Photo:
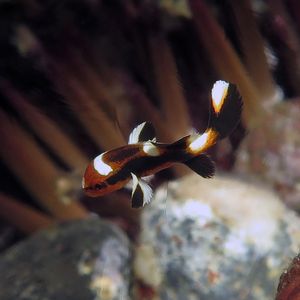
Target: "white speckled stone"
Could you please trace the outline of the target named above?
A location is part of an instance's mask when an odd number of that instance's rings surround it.
[[[270,114],[266,115],[257,128],[248,133],[238,150],[235,166],[235,170],[243,174],[252,174],[264,181],[268,181],[274,188],[287,205],[295,210],[300,211],[300,135],[300,121],[299,117],[300,113],[300,105],[299,101],[284,101],[273,106]]]
[[[134,268],[137,277],[147,285],[153,288],[155,297],[165,300],[206,299],[213,300],[232,299],[255,300],[274,299],[279,277],[283,269],[298,252],[300,248],[300,220],[293,212],[286,209],[274,193],[257,184],[221,176],[217,176],[212,180],[203,179],[195,174],[162,187],[157,192],[151,204],[142,211],[142,229],[137,250]]]
[[[131,254],[129,242],[123,233],[115,226],[96,218],[90,218],[85,220],[68,222],[40,232],[10,249],[0,257],[0,300],[11,300],[15,299],[22,300],[78,300],[129,300],[129,293],[131,266]]]

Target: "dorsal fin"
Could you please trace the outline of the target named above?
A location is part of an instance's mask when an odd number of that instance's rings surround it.
[[[149,122],[143,122],[134,128],[129,137],[128,145],[129,144],[133,144],[150,140],[155,141],[155,130],[151,123]]]

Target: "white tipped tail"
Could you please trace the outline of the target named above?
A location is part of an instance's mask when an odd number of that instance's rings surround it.
[[[213,128],[218,134],[218,138],[221,139],[229,135],[239,122],[241,116],[242,106],[242,100],[236,85],[220,80],[215,83],[212,89],[211,96],[211,111],[210,120],[208,128]]]
[[[218,114],[221,110],[228,93],[229,83],[224,81],[218,80],[220,81],[216,81],[212,89],[212,105],[215,112],[216,113]]]
[[[240,119],[241,112],[242,106],[242,102],[241,97],[235,85],[221,80],[215,82],[211,92],[211,112],[209,124],[207,130],[202,134],[193,134],[188,138],[187,145],[189,151],[194,154],[197,155],[204,152],[216,143],[218,139],[221,139],[229,135],[230,133],[235,127]]]

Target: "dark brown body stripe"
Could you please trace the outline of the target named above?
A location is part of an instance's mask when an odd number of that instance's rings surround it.
[[[174,151],[168,150],[170,151],[164,151],[163,155],[155,156],[139,156],[129,160],[120,167],[120,171],[107,178],[106,182],[110,185],[113,185],[120,181],[130,178],[132,172],[139,177],[148,175],[156,172],[163,169],[167,168],[171,164],[177,162],[182,162],[187,160],[191,158],[190,154],[189,154],[184,151]]]
[[[136,155],[141,151],[141,147],[136,145],[127,145],[114,150],[109,151],[103,154],[102,159],[104,162],[109,164],[111,162],[121,162]]]

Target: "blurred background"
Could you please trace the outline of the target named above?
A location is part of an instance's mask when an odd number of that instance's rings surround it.
[[[141,122],[151,121],[156,129],[159,142],[171,142],[187,134],[194,128],[200,131],[205,130],[208,121],[210,92],[214,81],[221,79],[237,84],[244,101],[244,108],[241,122],[229,138],[221,142],[210,151],[219,171],[255,177],[275,191],[283,202],[298,213],[300,209],[300,102],[300,2],[295,0],[216,0],[212,1],[196,0],[80,0],[8,1],[0,2],[0,231],[0,251],[6,250],[39,230],[67,220],[84,219],[93,213],[118,225],[134,243],[139,231],[140,210],[131,209],[130,191],[122,190],[98,199],[89,199],[81,192],[81,177],[88,162],[101,152],[125,144],[132,128]],[[159,173],[152,183],[154,187],[183,176],[189,172],[187,168],[177,167]]]

